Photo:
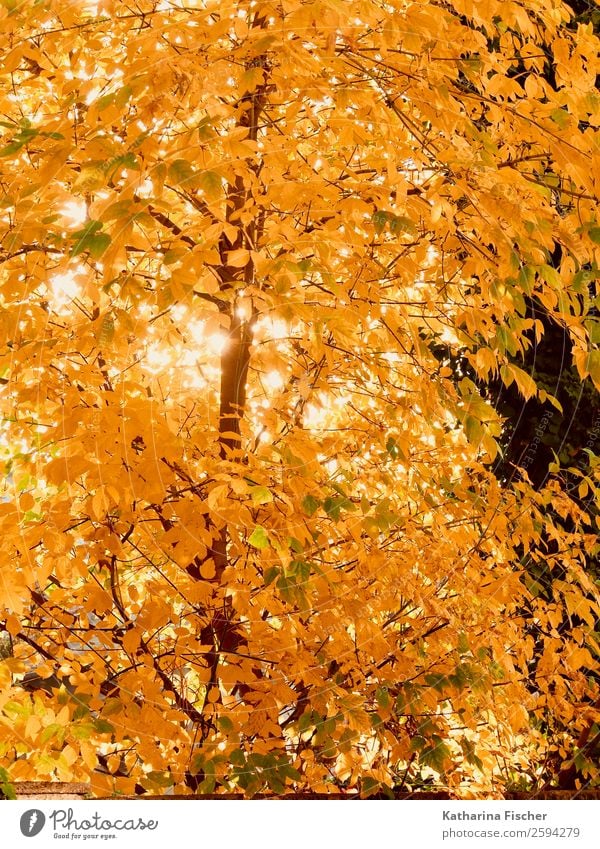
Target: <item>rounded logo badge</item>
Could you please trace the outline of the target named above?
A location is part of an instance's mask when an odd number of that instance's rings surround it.
[[[29,837],[33,837],[39,834],[42,830],[45,824],[45,815],[40,809],[29,809],[20,817],[20,828],[23,835]]]

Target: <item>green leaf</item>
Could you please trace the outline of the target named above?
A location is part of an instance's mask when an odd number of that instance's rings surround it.
[[[223,188],[223,183],[221,175],[217,172],[208,170],[203,172],[198,176],[197,183],[198,188],[202,190],[206,194],[209,199],[215,199],[221,196]]]
[[[234,725],[230,718],[226,716],[220,716],[217,721],[220,728],[224,733],[229,733],[234,730]]]
[[[72,719],[75,720],[81,719],[88,716],[90,711],[88,706],[84,703],[78,704],[73,713]],[[78,699],[83,703],[83,698],[81,694],[79,694]],[[86,698],[90,698],[89,696]]]
[[[29,129],[28,127],[24,127],[13,139],[9,144],[0,149],[0,157],[5,157],[10,156],[16,153],[38,135],[38,131],[34,129]]]
[[[187,185],[189,187],[192,182],[196,179],[196,172],[188,161],[184,159],[175,159],[169,166],[168,172],[169,180],[173,182],[176,185],[183,186]]]
[[[377,713],[371,713],[370,716],[371,729],[376,730],[382,726],[384,721],[381,716]]]
[[[257,486],[251,488],[251,495],[253,504],[256,506],[264,505],[273,501],[273,496],[270,490],[264,486]]]
[[[130,85],[126,84],[117,91],[114,96],[114,102],[115,106],[120,107],[124,106],[128,102],[132,95],[133,91]]]
[[[380,782],[376,779],[371,776],[366,776],[361,779],[361,796],[367,797],[376,793],[380,790]]]
[[[589,229],[588,234],[591,240],[596,244],[600,244],[600,227],[594,226]]]
[[[111,243],[111,237],[107,234],[98,234],[97,236],[93,236],[86,240],[85,248],[93,259],[99,259],[103,254]],[[77,254],[71,254],[74,256]]]
[[[298,733],[301,734],[313,727],[319,724],[321,718],[315,711],[309,710],[311,711],[305,711],[300,717],[298,723]]]
[[[121,156],[115,157],[108,162],[104,169],[109,180],[113,178],[117,172],[124,169],[131,170],[139,170],[140,168],[138,161],[134,153],[128,152]]]
[[[132,201],[128,199],[126,200],[118,201],[106,208],[103,214],[104,221],[108,221],[126,217],[131,215]]]
[[[422,750],[426,746],[427,742],[426,738],[420,735],[416,735],[411,738],[410,744],[410,750],[414,752],[418,752]]]
[[[405,216],[398,216],[394,215],[390,217],[390,232],[394,234],[403,233],[401,232],[414,233],[416,230],[415,223],[409,218]]]
[[[539,274],[546,283],[554,289],[560,291],[562,287],[560,275],[556,269],[547,264],[542,264],[539,269]]]
[[[551,117],[554,122],[558,125],[560,129],[565,129],[569,122],[569,115],[566,110],[561,108],[556,108],[551,113]]]
[[[590,282],[595,278],[591,271],[584,269],[575,274],[572,282],[571,287],[578,295],[588,291]]]
[[[229,758],[232,765],[241,767],[245,767],[246,763],[246,759],[245,754],[242,749],[236,749],[231,752]],[[201,757],[204,758],[204,756]]]
[[[511,331],[503,325],[498,325],[496,329],[496,336],[499,350],[502,352],[508,351],[512,356],[516,355],[517,350],[514,337]]]
[[[110,314],[106,314],[103,318],[98,332],[96,336],[100,346],[110,345],[114,336],[115,328],[115,324],[113,316]]]
[[[327,497],[323,503],[323,506],[327,514],[336,521],[338,521],[342,510],[352,512],[357,508],[347,496],[343,495],[342,497]]]
[[[117,698],[107,698],[103,706],[103,714],[108,715],[112,715],[121,712],[123,709],[123,704],[121,700]]]
[[[302,544],[299,540],[294,537],[290,537],[288,542],[290,549],[296,553],[302,553],[304,549]]]
[[[458,635],[458,641],[457,645],[458,649],[461,654],[466,654],[470,652],[470,646],[466,635],[464,631],[460,631]]]
[[[6,770],[2,767],[0,767],[0,791],[5,799],[14,800],[17,798],[16,793],[9,776]]]
[[[390,702],[390,698],[387,686],[386,687],[381,686],[377,688],[375,696],[377,702],[379,706],[385,709],[389,707]]]
[[[527,295],[531,295],[533,291],[535,279],[535,274],[533,269],[529,266],[522,266],[519,271],[517,280],[523,292]]]
[[[199,123],[197,127],[198,134],[201,141],[207,141],[213,138],[215,134],[214,128],[212,124],[213,119],[209,116],[205,116]]]
[[[166,771],[150,771],[147,776],[148,780],[152,782],[156,786],[164,788],[169,787],[173,784],[173,779],[170,773]]]
[[[94,726],[92,722],[87,722],[71,726],[70,733],[74,739],[88,739],[91,737],[94,730]]]
[[[109,93],[102,96],[94,103],[98,111],[102,111],[109,106],[114,105],[118,107],[124,106],[130,98],[132,94],[131,86],[125,85],[115,92]]]
[[[393,459],[395,459],[399,456],[400,452],[398,445],[394,437],[390,436],[387,440],[386,445],[386,450]]]
[[[295,560],[290,566],[290,573],[294,575],[298,584],[305,584],[310,580],[311,564],[303,560]]]
[[[502,365],[500,368],[500,376],[503,382],[506,387],[510,387],[514,380],[514,376],[510,367],[506,365]]]
[[[447,687],[449,682],[446,676],[439,673],[432,673],[424,676],[424,679],[428,687],[434,688],[437,692],[442,693]]]
[[[475,753],[473,742],[465,738],[461,738],[461,746],[467,762],[476,766],[483,771],[483,764],[480,758]]]
[[[10,143],[4,147],[0,149],[0,157],[7,157],[12,155],[20,150],[23,146],[25,142],[19,142],[15,141]]]
[[[95,220],[88,220],[82,229],[73,233],[73,238],[85,238],[89,236],[93,235],[103,228],[103,224],[101,221]]]
[[[263,578],[264,586],[268,586],[270,584],[279,576],[280,572],[279,567],[272,566],[263,571]]]
[[[310,517],[314,514],[319,507],[321,502],[309,494],[305,496],[302,502],[302,507],[306,515]]]
[[[114,103],[115,97],[115,93],[110,93],[102,96],[95,101],[95,105],[98,111],[102,111],[106,108]]]
[[[166,251],[162,259],[163,264],[167,266],[171,265],[179,261],[185,257],[189,252],[189,248],[174,248]]]
[[[24,705],[14,701],[7,701],[2,707],[3,713],[11,719],[21,716],[27,716],[29,711],[28,708]]]
[[[323,503],[323,506],[328,516],[337,522],[340,518],[340,514],[344,500],[345,499],[340,498],[327,497]]]
[[[445,768],[448,761],[451,760],[451,753],[448,747],[438,735],[434,735],[431,740],[431,745],[419,753],[419,762],[428,766],[440,774],[445,772]]]
[[[465,430],[467,438],[472,445],[478,446],[480,443],[483,436],[483,429],[480,422],[472,416],[467,416],[465,422]]]
[[[388,220],[388,213],[382,210],[378,210],[373,214],[372,219],[376,234],[382,233],[385,228],[386,224]]]
[[[290,764],[285,761],[278,769],[279,774],[294,781],[301,781],[301,776],[298,770]]]
[[[98,232],[103,226],[103,222],[91,220],[87,222],[83,228],[72,235],[75,240],[70,256],[75,257],[87,251],[93,259],[97,259],[101,256],[111,243],[111,237],[107,234]]]
[[[47,742],[51,739],[55,737],[62,743],[66,733],[66,727],[56,723],[52,723],[43,730],[40,736],[40,741],[42,744]]]
[[[107,734],[110,733],[114,733],[114,728],[112,724],[101,718],[97,718],[94,723],[95,730],[99,733]]]
[[[588,353],[586,364],[586,369],[596,387],[600,389],[600,350],[593,350]]]
[[[258,549],[266,549],[269,545],[269,539],[266,531],[261,525],[257,525],[248,540],[249,544]]]
[[[588,332],[590,341],[593,345],[600,343],[600,322],[597,318],[593,318],[585,321],[585,326]]]

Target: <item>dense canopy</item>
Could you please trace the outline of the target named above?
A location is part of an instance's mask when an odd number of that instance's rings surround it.
[[[0,3],[0,408],[4,484],[0,509],[0,764],[5,782],[28,779],[89,780],[94,794],[316,791],[369,793],[433,783],[462,796],[558,782],[566,767],[577,768],[574,786],[597,779],[598,766],[584,748],[596,739],[598,718],[597,423],[591,422],[585,459],[568,472],[557,456],[536,480],[527,473],[561,403],[536,374],[534,350],[557,327],[566,341],[556,355],[592,393],[600,386],[598,295],[600,163],[597,20],[553,0],[157,0]],[[501,392],[514,391],[543,410],[530,443],[510,455]]]

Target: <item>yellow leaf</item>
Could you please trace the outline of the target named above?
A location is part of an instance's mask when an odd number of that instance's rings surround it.
[[[210,558],[202,562],[200,569],[200,573],[202,577],[206,580],[210,580],[214,578],[216,573],[215,565],[213,560],[214,559]]]
[[[227,264],[233,267],[240,268],[246,266],[250,259],[250,252],[246,249],[237,249],[228,252],[227,257]]]

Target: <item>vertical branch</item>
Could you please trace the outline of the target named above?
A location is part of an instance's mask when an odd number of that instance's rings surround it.
[[[220,455],[224,460],[233,451],[240,448],[240,420],[244,415],[246,400],[246,386],[250,355],[253,317],[241,317],[236,309],[236,299],[234,295],[229,310],[230,323],[227,344],[221,358],[221,372],[219,430]],[[230,266],[228,262],[228,252],[240,249],[253,250],[260,230],[260,221],[254,220],[244,230],[241,220],[241,213],[252,195],[243,175],[238,175],[228,189],[226,205],[226,221],[237,229],[234,240],[223,234],[220,241],[219,249],[222,265],[219,273],[222,292],[251,285],[254,281],[254,264],[251,257],[245,266],[239,268]],[[244,95],[239,102],[240,117],[237,126],[247,129],[247,139],[257,141],[259,121],[264,105],[268,86],[266,78],[257,89]],[[261,67],[266,75],[268,68],[267,57],[262,55],[250,63],[249,67]],[[260,166],[259,162],[247,160],[249,176],[257,178]],[[263,26],[262,19],[254,25]]]
[[[247,176],[239,174],[229,187],[226,200],[226,221],[237,229],[233,240],[223,232],[219,245],[221,264],[219,275],[221,281],[220,290],[224,293],[234,290],[228,309],[229,327],[227,342],[221,357],[219,428],[218,437],[220,456],[223,460],[234,457],[241,451],[241,438],[240,421],[244,416],[246,405],[246,388],[252,338],[252,328],[256,316],[242,316],[236,308],[237,302],[235,290],[253,285],[255,272],[254,263],[251,256],[244,267],[231,266],[228,259],[230,252],[240,249],[254,250],[262,229],[262,219],[260,214],[246,227],[242,226],[241,213],[252,196],[250,182],[259,176],[260,162],[247,159],[246,163],[248,168]],[[247,129],[247,139],[257,141],[259,123],[269,86],[267,81],[268,61],[266,54],[252,60],[247,67],[258,67],[263,70],[264,80],[255,90],[245,93],[238,102],[239,119],[237,126]],[[219,583],[227,564],[227,529],[225,526],[213,546],[212,554],[215,564],[216,573],[215,580]],[[253,26],[261,28],[266,24],[263,18],[258,18]]]
[[[252,197],[251,189],[260,172],[260,162],[247,158],[247,174],[238,174],[227,190],[225,220],[237,230],[234,238],[222,233],[219,244],[221,265],[218,271],[223,302],[228,304],[220,309],[229,317],[228,337],[220,361],[221,366],[218,444],[221,459],[243,461],[240,422],[246,411],[246,388],[255,315],[243,316],[237,308],[237,290],[251,287],[255,278],[255,266],[250,254],[246,266],[238,267],[229,263],[230,252],[242,249],[254,251],[263,229],[263,214],[258,210],[254,220],[244,226],[241,214]],[[207,637],[214,644],[209,654],[210,677],[208,689],[218,686],[218,673],[222,650],[230,650],[245,642],[236,627],[230,597],[224,597],[221,609],[214,614],[207,630]],[[237,105],[238,119],[237,126],[247,129],[247,139],[257,141],[259,122],[269,88],[267,80],[268,60],[265,53],[249,61],[248,66],[263,69],[263,80],[257,88],[241,97]],[[224,573],[228,565],[228,528],[225,524],[218,534],[209,553],[215,564],[214,582],[217,587],[222,586]],[[201,743],[210,731],[212,721],[210,717],[201,724]],[[256,17],[253,28],[263,28],[266,23],[264,18]]]

